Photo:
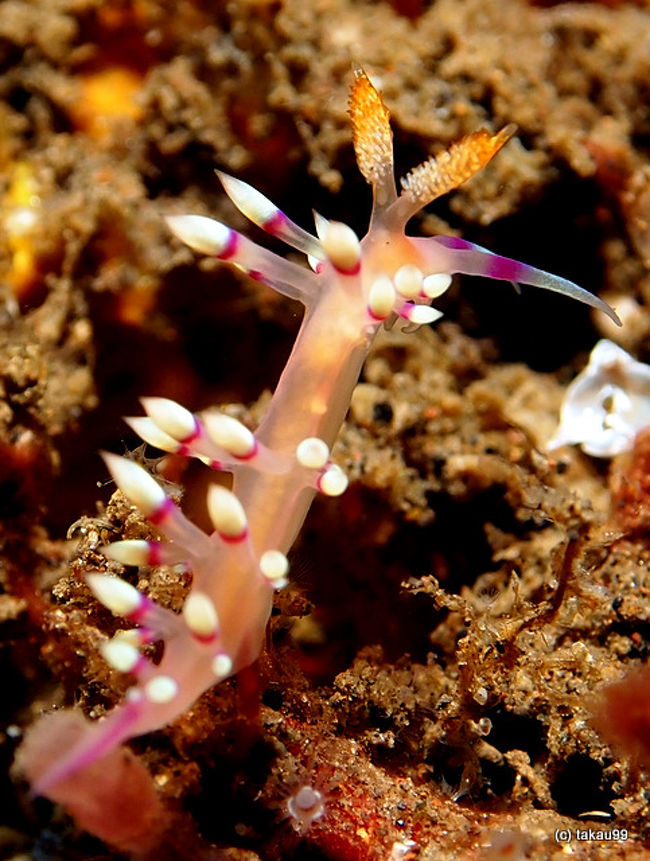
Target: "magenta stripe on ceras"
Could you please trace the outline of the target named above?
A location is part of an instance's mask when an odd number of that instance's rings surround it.
[[[248,272],[253,271],[277,291],[291,298],[305,302],[316,292],[316,283],[311,272],[294,262],[286,259],[258,245],[239,233],[215,220],[205,216],[191,215],[167,217],[168,223],[173,233],[196,251],[232,264]],[[318,244],[315,250],[322,253]],[[316,243],[311,237],[311,242]]]
[[[147,617],[153,609],[155,605],[145,596],[143,596],[144,599],[142,604],[133,611],[123,617],[135,624],[141,625],[144,624]]]
[[[525,277],[527,271],[535,270],[527,265],[511,258],[496,254],[476,244],[457,236],[435,236],[435,242],[454,251],[469,252],[473,257],[473,263],[469,274],[479,274],[500,280],[516,281]],[[460,255],[457,260],[459,271],[463,271],[463,259]]]
[[[202,430],[198,419],[195,415],[193,416],[195,423],[195,430],[190,434],[179,441],[181,448],[178,453],[181,454],[191,454],[191,448],[193,443],[197,440],[201,438]]]
[[[259,223],[264,231],[306,254],[319,259],[323,257],[323,252],[317,239],[295,223],[279,208],[275,207],[273,214],[264,221]]]
[[[48,789],[101,758],[102,755],[118,745],[132,734],[131,729],[136,723],[141,713],[144,700],[143,694],[135,688],[131,688],[127,693],[124,701],[101,722],[97,722],[79,745],[74,747],[59,762],[55,767],[48,770],[43,778],[34,782],[33,791],[35,795],[46,795]]]
[[[155,606],[152,601],[143,595],[142,603],[131,612],[123,614],[123,618],[132,623],[138,625],[142,625],[148,615]]]
[[[231,228],[227,228],[228,232],[227,240],[221,252],[214,254],[213,256],[220,260],[227,261],[234,257],[238,250],[238,248],[244,238],[241,234]]]
[[[177,628],[178,622],[177,617],[172,613],[156,604],[139,590],[121,578],[102,574],[91,573],[86,575],[86,581],[94,596],[113,613],[122,617],[137,625],[142,625],[148,631],[154,632],[158,636],[163,636]]]
[[[519,261],[499,255],[494,254],[490,254],[485,261],[484,268],[484,272],[485,276],[497,279],[512,281],[516,281],[523,280],[529,267]]]
[[[147,564],[151,566],[169,565],[187,562],[187,554],[174,545],[167,542],[159,541],[147,541],[149,551],[147,560]]]
[[[289,466],[289,459],[286,457],[275,452],[260,442],[258,438],[254,435],[253,440],[254,440],[253,447],[249,453],[241,455],[232,454],[231,457],[235,458],[237,462],[243,466],[248,465],[255,468],[261,472],[272,474],[279,474],[285,471]]]
[[[134,609],[127,613],[122,614],[123,618],[132,623],[140,626],[147,627],[148,622],[151,618],[152,613],[157,609],[157,605],[149,598],[138,590],[141,598],[138,604]]]
[[[215,410],[204,413],[203,419],[199,421],[202,433],[201,440],[204,446],[201,452],[211,457],[216,457],[222,461],[225,470],[232,470],[239,465],[251,467],[265,473],[280,474],[290,467],[288,459],[278,454],[261,443],[254,433],[241,422],[225,413]]]
[[[314,211],[316,230],[323,250],[329,262],[338,273],[348,277],[353,277],[358,275],[361,269],[362,253],[360,241],[355,232],[347,225],[341,222],[328,220]]]
[[[208,490],[207,499],[207,506],[209,515],[216,532],[223,541],[229,544],[246,544],[248,552],[253,553],[248,540],[249,536],[248,520],[242,504],[233,492],[219,485],[211,485]]]
[[[322,251],[317,240],[310,234],[296,224],[271,201],[254,187],[221,171],[216,171],[226,192],[237,208],[248,218],[268,233],[308,255],[314,256],[320,259],[322,255]]]
[[[186,437],[179,441],[179,448],[176,453],[183,456],[194,457],[203,460],[212,469],[219,471],[228,470],[228,465],[226,461],[223,457],[224,452],[216,451],[204,428],[198,416],[193,415],[195,423],[195,431]]]
[[[258,257],[265,251],[245,236],[231,228],[227,228],[229,232],[225,246],[221,252],[213,255],[217,259],[235,264],[256,280],[266,283],[268,276],[261,270],[252,265],[254,260],[259,263]]]
[[[220,634],[220,623],[215,605],[210,595],[205,592],[196,589],[192,589],[185,601],[182,612],[183,617],[192,637],[200,643],[206,645],[215,643]]]
[[[273,214],[261,224],[262,229],[266,232],[278,238],[283,238],[287,225],[290,221],[286,215],[278,207]]]
[[[474,243],[456,236],[446,235],[436,235],[434,238],[435,242],[448,248],[455,250],[474,250],[476,247]]]
[[[235,545],[239,545],[247,541],[249,537],[249,531],[247,527],[239,534],[234,536],[226,534],[219,532],[220,537],[225,543]]]
[[[151,513],[145,515],[148,520],[161,531],[168,540],[175,543],[179,551],[185,551],[180,553],[184,562],[203,554],[208,539],[205,533],[189,520],[169,497],[165,496],[163,502]]]
[[[147,625],[140,624],[138,627],[120,630],[114,635],[114,639],[118,638],[130,643],[137,648],[150,644],[160,639],[165,639],[162,634]]]
[[[117,671],[142,679],[154,671],[155,667],[139,650],[140,643],[131,642],[129,638],[122,636],[118,633],[115,637],[101,644],[100,650],[104,658],[111,667]]]
[[[340,274],[345,276],[352,277],[356,276],[360,273],[361,269],[361,258],[353,266],[349,267],[340,266],[331,261],[334,269]]]
[[[194,414],[195,431],[189,435],[179,440],[176,454],[193,457],[203,460],[211,468],[218,471],[230,470],[239,463],[244,464],[254,461],[254,465],[263,471],[278,472],[281,468],[278,457],[260,444],[258,439],[251,433],[251,446],[249,450],[243,453],[237,453],[217,444],[210,436],[200,418]]]
[[[166,521],[173,519],[176,507],[172,500],[169,497],[165,496],[165,498],[158,508],[146,516],[147,518],[153,525],[160,526]]]
[[[330,450],[326,443],[318,437],[309,437],[302,440],[297,447],[295,452],[297,462],[306,472],[306,484],[329,496],[338,496],[347,488],[348,480],[342,469],[329,459]]]
[[[341,254],[335,252],[334,255],[328,254],[328,261],[337,273],[346,277],[355,277],[359,275],[361,270],[361,256],[355,259],[353,255],[348,253],[348,249],[344,249]],[[319,268],[317,272],[321,271]]]

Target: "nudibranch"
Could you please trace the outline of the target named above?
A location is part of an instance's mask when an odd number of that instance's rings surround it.
[[[620,347],[608,340],[600,340],[593,349],[587,365],[568,387],[562,404],[559,427],[545,448],[552,450],[565,445],[577,444],[589,455],[605,458],[630,450],[639,431],[650,426],[650,366],[637,361]]]
[[[167,219],[172,232],[196,251],[234,264],[282,293],[304,303],[308,312],[333,280],[341,280],[349,300],[346,318],[354,308],[365,325],[361,330],[373,332],[378,322],[392,323],[399,316],[417,324],[434,322],[442,315],[429,304],[445,292],[455,272],[535,286],[567,295],[602,311],[620,326],[618,317],[607,303],[570,281],[515,260],[491,252],[480,246],[454,236],[416,237],[405,235],[406,224],[415,214],[438,197],[458,187],[484,167],[514,134],[516,127],[511,123],[494,135],[483,129],[471,133],[442,153],[429,158],[401,179],[402,192],[398,196],[394,178],[392,135],[389,112],[366,74],[357,70],[349,104],[355,153],[360,171],[373,190],[373,204],[368,232],[361,242],[347,225],[327,220],[315,213],[317,237],[295,224],[267,198],[242,181],[218,172],[228,196],[243,214],[262,229],[307,255],[315,271],[314,275],[252,243],[246,237],[205,216],[172,216]]]
[[[144,440],[165,451],[197,457],[214,469],[233,473],[232,488],[212,485],[207,502],[215,531],[208,536],[182,513],[151,474],[132,460],[109,454],[104,459],[119,489],[161,533],[163,541],[120,541],[103,548],[108,560],[129,566],[184,565],[192,573],[192,584],[180,615],[158,605],[127,581],[108,573],[89,572],[85,577],[94,597],[134,626],[104,642],[100,650],[110,666],[134,679],[123,703],[97,722],[71,720],[63,743],[48,739],[53,716],[62,728],[63,714],[45,716],[28,734],[22,752],[22,766],[36,792],[64,802],[74,812],[76,795],[99,794],[98,774],[116,771],[119,745],[130,738],[158,729],[186,711],[205,690],[255,661],[261,650],[275,590],[288,582],[288,553],[316,492],[336,496],[345,490],[348,478],[329,456],[377,329],[403,319],[408,329],[437,320],[441,313],[430,304],[446,290],[455,272],[530,284],[580,300],[617,320],[614,310],[574,283],[451,236],[420,238],[405,235],[406,223],[425,205],[469,179],[495,156],[515,131],[512,125],[495,134],[480,129],[409,172],[396,190],[389,112],[365,72],[356,72],[349,105],[356,159],[374,197],[368,233],[361,241],[347,225],[316,216],[316,236],[295,224],[263,195],[239,179],[219,174],[227,195],[252,222],[307,256],[312,268],[282,258],[217,221],[201,215],[172,215],[167,219],[172,232],[194,250],[236,266],[306,307],[297,340],[262,421],[255,433],[224,411],[211,409],[197,415],[165,398],[144,398],[145,416],[127,420]],[[154,640],[164,644],[161,662],[153,664],[140,649]]]

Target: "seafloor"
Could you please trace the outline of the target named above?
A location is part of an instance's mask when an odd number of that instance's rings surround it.
[[[299,321],[297,308],[262,286],[195,257],[171,239],[160,216],[169,211],[209,212],[243,228],[212,173],[219,166],[254,184],[306,227],[313,207],[364,232],[371,198],[354,162],[345,104],[353,65],[363,65],[380,86],[393,117],[398,169],[402,172],[469,131],[516,122],[519,134],[482,173],[413,224],[414,232],[452,232],[577,281],[616,304],[626,325],[619,332],[568,299],[477,279],[458,279],[441,304],[447,321],[413,335],[385,335],[367,364],[335,454],[353,481],[343,498],[316,504],[292,556],[292,584],[278,596],[266,649],[253,674],[215,687],[179,722],[132,744],[153,774],[169,814],[169,830],[151,858],[324,861],[647,857],[650,684],[642,675],[650,636],[648,440],[627,459],[600,463],[573,449],[545,454],[564,390],[601,334],[612,337],[642,360],[650,359],[650,13],[647,2],[562,3],[515,0],[257,0],[217,1],[6,0],[0,3],[0,637],[1,856],[42,861],[123,857],[79,830],[61,809],[33,798],[10,765],[23,731],[42,710],[72,705],[97,718],[120,697],[126,682],[108,670],[95,647],[118,623],[90,597],[81,574],[107,566],[94,549],[103,541],[146,534],[147,527],[112,489],[96,450],[138,448],[120,416],[139,412],[138,395],[164,394],[195,410],[215,403],[241,403],[244,417],[258,417],[289,352]],[[178,608],[189,583],[168,569],[128,570],[123,574],[168,606]],[[286,800],[304,784],[323,793],[326,813],[301,834],[286,813]],[[204,523],[202,470],[176,467],[186,510]],[[633,686],[612,694],[607,686],[623,677]],[[572,832],[571,843],[557,842],[558,829]]]

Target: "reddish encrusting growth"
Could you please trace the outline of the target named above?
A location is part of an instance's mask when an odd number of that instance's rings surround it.
[[[606,686],[599,692],[595,702],[593,722],[598,730],[612,747],[620,756],[629,757],[635,768],[650,769],[650,667],[645,666],[631,671],[619,681]]]
[[[196,416],[175,402],[159,398],[144,398],[145,417],[127,419],[142,439],[167,452],[186,454],[233,475],[232,489],[211,485],[206,503],[215,530],[209,536],[189,520],[147,471],[130,460],[107,454],[104,459],[119,489],[162,534],[163,542],[120,541],[103,548],[106,557],[126,565],[150,564],[157,559],[182,564],[192,572],[192,585],[180,616],[157,605],[124,580],[101,573],[88,573],[87,582],[99,602],[139,626],[102,644],[101,651],[110,666],[135,678],[122,704],[97,722],[81,720],[72,742],[62,748],[38,744],[61,715],[45,715],[29,733],[21,755],[21,765],[36,792],[65,803],[83,828],[100,833],[84,799],[109,804],[103,782],[113,780],[120,743],[159,728],[183,714],[207,688],[252,664],[262,649],[274,591],[287,583],[288,553],[317,491],[336,497],[346,489],[347,477],[329,457],[365,358],[381,325],[392,326],[402,317],[411,329],[437,320],[442,314],[429,304],[447,289],[455,272],[516,280],[574,297],[617,319],[609,305],[569,281],[450,237],[413,238],[405,234],[406,224],[418,210],[478,172],[512,136],[514,126],[495,133],[479,130],[414,169],[404,178],[399,196],[395,185],[389,113],[367,75],[357,71],[350,99],[355,151],[361,172],[372,188],[374,200],[368,233],[361,241],[347,225],[316,216],[316,237],[294,223],[259,192],[239,180],[220,174],[226,193],[249,219],[307,256],[314,271],[276,255],[215,220],[199,215],[173,215],[167,219],[172,232],[196,251],[229,262],[305,306],[304,318],[293,350],[264,418],[255,432],[216,408]],[[142,644],[155,640],[164,642],[164,655],[157,666],[140,654]],[[140,828],[135,828],[132,847],[122,836],[121,848],[140,848]]]
[[[621,461],[613,471],[610,480],[613,515],[617,524],[629,534],[645,532],[650,528],[650,427],[637,434],[632,451],[622,456]]]

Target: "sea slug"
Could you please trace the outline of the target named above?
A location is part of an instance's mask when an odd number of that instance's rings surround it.
[[[305,306],[304,318],[291,355],[263,420],[255,433],[216,408],[195,416],[177,403],[155,397],[142,400],[147,416],[128,420],[143,439],[162,449],[197,457],[213,468],[233,473],[232,490],[213,485],[207,503],[215,531],[209,536],[188,520],[144,467],[110,453],[104,457],[117,486],[160,531],[162,542],[122,541],[104,547],[105,556],[128,565],[184,564],[192,573],[192,585],[180,615],[163,608],[122,579],[96,572],[85,575],[97,600],[133,623],[133,629],[106,642],[101,651],[110,665],[135,679],[122,704],[100,720],[92,722],[71,711],[44,716],[28,733],[18,759],[35,792],[64,803],[83,827],[124,848],[136,850],[146,844],[150,834],[119,834],[107,809],[112,793],[101,786],[125,764],[119,748],[124,741],[164,726],[189,708],[205,690],[255,661],[262,647],[275,589],[288,582],[288,553],[316,492],[334,495],[344,492],[348,479],[329,454],[349,405],[351,395],[378,328],[402,321],[409,330],[434,321],[442,315],[429,304],[448,288],[452,273],[460,272],[533,285],[574,297],[618,320],[609,305],[571,282],[451,236],[420,238],[405,235],[406,224],[420,209],[477,173],[515,132],[511,125],[495,134],[480,129],[412,170],[396,190],[389,113],[366,73],[356,71],[349,104],[357,162],[375,197],[368,232],[361,241],[347,225],[316,216],[316,237],[298,226],[261,194],[242,181],[220,174],[226,192],[247,218],[308,256],[312,269],[278,256],[221,223],[200,215],[172,215],[167,219],[172,232],[196,251],[234,265]],[[165,643],[161,661],[156,665],[141,655],[140,646],[153,640]],[[137,773],[139,802],[148,797],[141,771],[129,760],[128,768]],[[94,797],[99,807],[88,813]]]

